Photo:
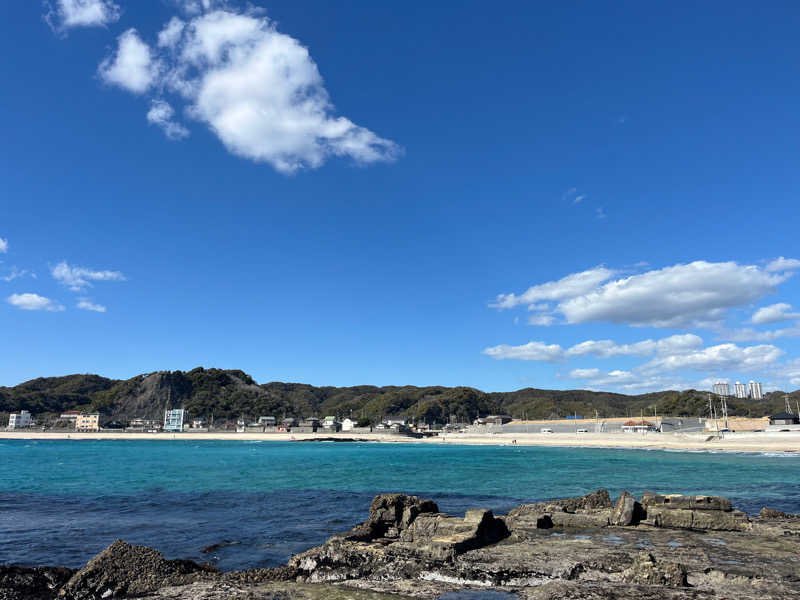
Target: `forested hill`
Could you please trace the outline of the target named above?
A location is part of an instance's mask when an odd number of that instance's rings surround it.
[[[317,387],[305,384],[276,382],[259,384],[243,371],[196,368],[188,372],[168,371],[140,375],[128,380],[114,380],[95,375],[75,375],[34,379],[13,387],[0,387],[0,414],[26,409],[36,415],[55,414],[74,409],[100,411],[104,421],[130,419],[136,417],[161,419],[166,408],[184,407],[191,417],[235,418],[241,416],[253,419],[263,415],[308,417],[329,415],[368,418],[374,422],[386,415],[403,415],[432,422],[452,419],[462,422],[471,421],[479,415],[509,414],[516,418],[541,419],[574,414],[593,417],[596,410],[601,417],[653,414],[681,416],[707,416],[707,393],[700,391],[665,391],[633,396],[583,390],[546,390],[527,388],[512,392],[488,393],[472,388],[395,386]],[[759,417],[784,410],[784,393],[775,392],[758,401],[730,399],[729,404],[730,415]]]

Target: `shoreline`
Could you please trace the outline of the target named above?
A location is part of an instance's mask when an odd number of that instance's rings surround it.
[[[695,451],[711,451],[800,454],[800,432],[783,433],[779,432],[755,432],[727,433],[723,438],[707,441],[711,434],[652,433],[643,434],[627,433],[554,433],[550,434],[534,433],[453,433],[437,437],[415,438],[397,435],[369,433],[359,434],[322,432],[318,433],[236,433],[230,432],[164,433],[0,431],[0,440],[16,439],[21,440],[144,440],[187,441],[262,441],[266,442],[339,441],[393,443],[560,447]]]

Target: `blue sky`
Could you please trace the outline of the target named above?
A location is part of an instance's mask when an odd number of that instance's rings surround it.
[[[5,83],[0,100],[0,386],[40,376],[89,371],[123,379],[147,371],[211,366],[244,369],[260,381],[300,381],[320,385],[467,385],[494,391],[525,387],[606,389],[634,393],[664,388],[709,387],[711,380],[761,380],[767,389],[800,385],[800,249],[797,243],[799,48],[796,35],[800,13],[796,3],[703,3],[701,7],[666,3],[486,3],[256,2],[258,9],[233,0],[51,0],[50,4],[6,1],[0,8],[0,76]]]

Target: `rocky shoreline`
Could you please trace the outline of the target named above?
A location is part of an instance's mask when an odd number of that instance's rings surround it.
[[[458,590],[501,590],[523,599],[731,599],[754,600],[800,598],[800,517],[765,508],[756,518],[734,509],[725,497],[646,494],[637,499],[625,491],[614,503],[604,489],[584,496],[522,505],[499,517],[487,509],[468,510],[463,518],[442,514],[434,501],[401,494],[381,494],[372,499],[368,519],[351,530],[331,537],[325,544],[292,557],[284,567],[222,572],[208,565],[186,560],[166,560],[157,550],[116,541],[77,571],[58,567],[0,566],[0,600],[95,600],[108,598],[282,600],[321,599],[380,600],[399,597],[433,599]]]

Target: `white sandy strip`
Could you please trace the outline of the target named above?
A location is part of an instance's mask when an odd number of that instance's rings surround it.
[[[134,433],[112,432],[80,433],[61,433],[29,431],[0,431],[0,439],[57,440],[181,440],[188,441],[211,440],[246,441],[298,441],[328,438],[352,439],[363,441],[393,443],[420,443],[482,445],[553,446],[596,448],[617,448],[722,451],[751,452],[800,453],[800,432],[779,433],[775,432],[728,433],[721,439],[710,439],[708,434],[654,433],[643,434],[621,433],[552,433],[447,434],[443,436],[419,439],[393,435],[377,434],[319,433],[315,434],[198,432],[177,434],[171,433]]]

